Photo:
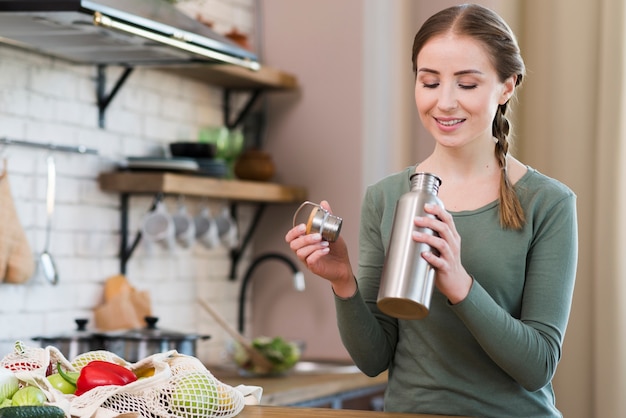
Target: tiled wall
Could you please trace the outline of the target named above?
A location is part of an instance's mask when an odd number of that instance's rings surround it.
[[[0,46],[0,137],[67,145],[82,145],[99,150],[99,156],[53,152],[57,169],[56,203],[50,248],[60,272],[60,283],[55,286],[48,284],[38,272],[25,284],[0,284],[0,354],[4,355],[15,339],[27,339],[36,335],[52,335],[73,330],[75,317],[93,318],[93,308],[102,302],[104,280],[119,272],[120,204],[118,195],[100,191],[97,180],[99,172],[113,169],[123,156],[139,156],[161,151],[169,141],[194,138],[199,127],[221,124],[221,91],[214,87],[156,70],[135,69],[106,112],[106,129],[99,129],[97,121],[95,67],[74,65],[26,51]],[[204,297],[235,325],[239,281],[228,281],[230,266],[227,248],[208,249],[197,243],[192,248],[169,251],[157,248],[149,251],[145,245],[140,245],[128,265],[127,277],[136,288],[150,290],[153,314],[159,317],[159,326],[164,329],[212,334],[210,341],[198,343],[198,357],[207,362],[222,361],[227,337],[195,303],[197,296]],[[35,257],[44,249],[46,214],[46,150],[10,145],[0,146],[0,153],[6,162],[12,195],[19,219]],[[214,21],[216,31],[225,32],[235,27],[254,36],[255,0],[200,0],[183,2],[178,5],[191,13],[201,10],[205,19]],[[152,196],[131,197],[130,225],[131,241],[152,203]],[[183,201],[193,215],[206,203],[215,215],[227,202],[186,197]],[[252,208],[244,205],[241,211],[240,228],[245,230]],[[178,207],[178,196],[169,196],[164,199],[171,213]],[[110,67],[107,74],[110,80],[115,80],[121,69]],[[7,225],[0,225],[0,236],[8,230]],[[240,277],[245,263],[239,269]]]

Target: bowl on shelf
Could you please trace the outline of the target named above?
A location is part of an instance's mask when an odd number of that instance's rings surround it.
[[[275,166],[271,157],[268,153],[257,149],[248,149],[241,154],[235,162],[234,167],[234,173],[237,178],[245,180],[264,181],[268,181],[275,175]]]
[[[211,159],[216,156],[217,148],[216,144],[212,143],[206,143],[186,141],[180,141],[176,142],[173,142],[169,144],[170,151],[173,157],[183,157],[199,159]]]

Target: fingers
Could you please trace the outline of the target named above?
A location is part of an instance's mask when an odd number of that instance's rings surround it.
[[[421,228],[427,228],[433,230],[443,238],[447,239],[454,235],[451,231],[456,231],[453,220],[452,215],[440,206],[427,204],[424,208],[425,212],[434,216],[424,216],[416,217],[414,221],[416,227]]]
[[[442,207],[437,205],[425,205],[425,212],[433,216],[421,216],[415,218],[414,223],[418,230],[413,232],[413,237],[416,241],[426,243],[440,253],[431,257],[446,258],[450,256],[450,246],[457,248],[459,239],[451,214]],[[424,228],[434,231],[435,234],[428,233],[423,231]]]
[[[329,253],[330,250],[326,241],[321,241],[320,245],[312,245],[300,248],[296,253],[297,257],[303,262],[310,268],[314,265],[324,256]]]
[[[429,216],[415,217],[414,224],[419,229],[413,232],[413,239],[418,242],[424,243],[430,246],[434,251],[425,251],[420,255],[437,270],[437,288],[453,303],[457,303],[466,297],[472,284],[472,279],[465,270],[461,262],[461,238],[456,229],[452,215],[439,205],[425,205],[425,211]],[[436,233],[425,232],[423,228],[428,228]]]
[[[305,235],[298,239],[298,242],[292,241],[292,250],[295,251],[298,257],[303,260],[307,258],[312,254],[317,251],[321,251],[325,253],[329,247],[329,243],[326,241],[324,241],[319,233],[315,233],[313,234]]]
[[[306,228],[305,224],[299,224],[294,227],[288,231],[285,237],[285,242],[289,243],[300,236],[304,235],[306,232]]]
[[[323,240],[321,234],[317,233],[310,234],[306,234],[306,228],[304,224],[300,224],[288,231],[285,237],[286,242],[289,244],[290,248],[297,256],[302,261],[308,260],[312,255],[316,253],[320,256],[328,253],[329,249],[329,244],[327,241]]]
[[[426,204],[424,207],[425,212],[433,215],[444,223],[448,223],[452,221],[452,217],[450,213],[445,210],[442,206],[438,205],[430,204]]]

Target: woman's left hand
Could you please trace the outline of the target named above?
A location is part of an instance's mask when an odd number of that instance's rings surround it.
[[[461,263],[461,238],[457,231],[451,214],[441,206],[427,204],[424,208],[427,213],[434,215],[436,219],[429,217],[416,217],[414,221],[416,228],[429,228],[436,232],[438,236],[429,235],[415,230],[413,234],[414,241],[426,243],[436,250],[439,254],[428,251],[422,253],[422,257],[432,265],[437,270],[436,281],[436,286],[448,299],[453,305],[465,299],[469,292],[473,281],[472,277],[467,273]]]

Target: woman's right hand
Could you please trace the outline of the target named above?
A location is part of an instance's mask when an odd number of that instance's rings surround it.
[[[306,224],[299,224],[288,231],[285,238],[291,249],[302,263],[313,273],[329,281],[333,287],[333,289],[338,296],[347,297],[352,296],[356,290],[356,284],[350,263],[347,247],[344,240],[341,236],[333,243],[323,240],[320,233],[306,234]],[[320,205],[326,210],[331,211],[328,202],[322,201]]]

